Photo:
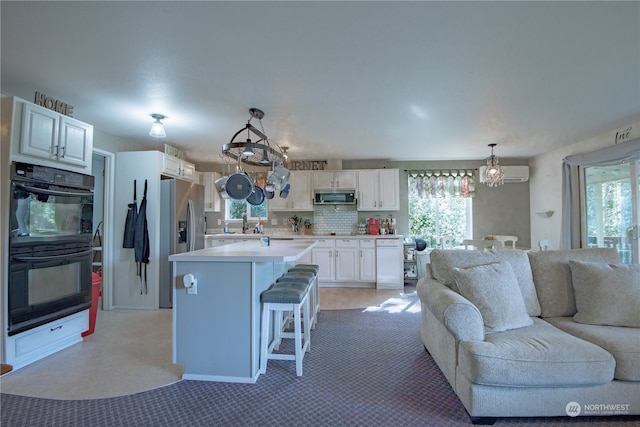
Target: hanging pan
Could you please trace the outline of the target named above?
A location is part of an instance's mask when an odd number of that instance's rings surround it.
[[[241,156],[238,154],[238,164],[236,169],[236,173],[230,176],[229,177],[225,185],[225,189],[231,199],[240,200],[246,200],[253,190],[253,182],[250,178],[247,173],[242,170],[241,163]]]
[[[254,183],[252,191],[250,195],[246,199],[248,203],[255,206],[259,205],[263,203],[265,198],[265,195],[262,189],[256,184],[258,183]],[[254,182],[256,177],[254,172]]]

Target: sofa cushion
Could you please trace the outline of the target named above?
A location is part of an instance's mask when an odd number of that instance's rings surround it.
[[[569,260],[592,262],[619,263],[620,259],[615,248],[586,248],[585,249],[557,250],[532,252],[528,254],[531,265],[531,269],[541,309],[541,317],[550,317],[573,316],[576,312],[575,301],[570,268],[568,264]]]
[[[533,323],[527,313],[523,298],[511,265],[505,261],[465,268],[454,267],[451,273],[462,295],[474,304],[481,313],[486,332],[489,333],[524,327]]]
[[[640,330],[636,328],[621,327],[613,326],[589,325],[576,322],[572,317],[556,317],[544,319],[558,328],[584,340],[591,342],[603,348],[613,355],[616,363],[615,368],[614,378],[619,380],[636,381],[640,381]]]
[[[640,265],[593,263],[574,261],[568,261],[571,271],[577,311],[573,319],[580,323],[599,325],[622,326],[640,328]]]
[[[534,324],[528,327],[487,335],[484,341],[462,341],[459,347],[459,368],[469,381],[478,384],[494,386],[532,387],[568,387],[606,384],[613,379],[615,364],[613,356],[601,347],[573,336],[556,328],[542,319],[534,318]]]
[[[457,292],[459,291],[450,271],[455,267],[464,268],[503,261],[507,261],[511,265],[521,291],[529,316],[539,316],[541,312],[527,253],[520,250],[489,250],[485,251],[473,250],[448,250],[436,249],[430,252],[430,264],[432,277]]]

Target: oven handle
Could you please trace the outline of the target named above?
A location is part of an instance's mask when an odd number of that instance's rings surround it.
[[[40,188],[27,185],[20,183],[15,183],[16,187],[18,187],[31,192],[45,194],[49,195],[66,196],[71,196],[69,197],[78,196],[92,196],[95,194],[91,191],[81,192],[83,191],[77,192],[59,191]]]
[[[93,248],[85,251],[75,253],[59,255],[37,256],[29,256],[25,257],[17,256],[13,257],[14,260],[19,261],[39,261],[57,259],[84,256],[89,255],[93,252]]]

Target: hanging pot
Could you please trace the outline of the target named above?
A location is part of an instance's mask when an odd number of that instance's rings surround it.
[[[264,194],[267,199],[273,199],[275,195],[275,191],[271,190],[268,190],[267,187],[265,187]]]
[[[272,185],[275,190],[282,190],[287,184],[289,180],[290,176],[290,171],[281,165],[276,165],[273,169],[272,173],[269,176],[267,180],[267,185]]]
[[[251,193],[246,199],[248,203],[255,206],[259,205],[263,203],[265,198],[265,195],[263,191],[259,186],[255,185],[254,185]]]
[[[287,198],[289,194],[290,188],[290,184],[287,183],[284,187],[280,192],[280,197],[283,198]]]
[[[221,158],[224,158],[226,160],[227,168],[227,174],[215,180],[214,184],[218,192],[223,199],[229,199],[231,198],[226,190],[226,183],[230,175],[231,175],[230,170],[229,159],[221,155]]]
[[[225,187],[226,192],[231,199],[238,200],[246,200],[253,191],[253,182],[247,174],[243,172],[237,172],[229,177],[226,182]]]
[[[222,176],[215,181],[215,186],[218,192],[223,199],[230,199],[230,197],[226,190],[226,183],[229,177],[227,176]]]

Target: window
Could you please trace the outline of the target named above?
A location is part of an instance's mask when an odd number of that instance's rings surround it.
[[[260,219],[267,219],[268,208],[267,199],[260,205],[253,205],[244,200],[237,200],[227,199],[225,202],[225,220],[242,220],[243,214],[247,213],[247,219],[251,221],[257,221]]]
[[[472,171],[450,171],[410,171],[408,180],[409,230],[412,236],[423,238],[431,248],[440,247],[442,236],[449,236],[460,245],[463,240],[472,237],[472,200],[475,184]]]

